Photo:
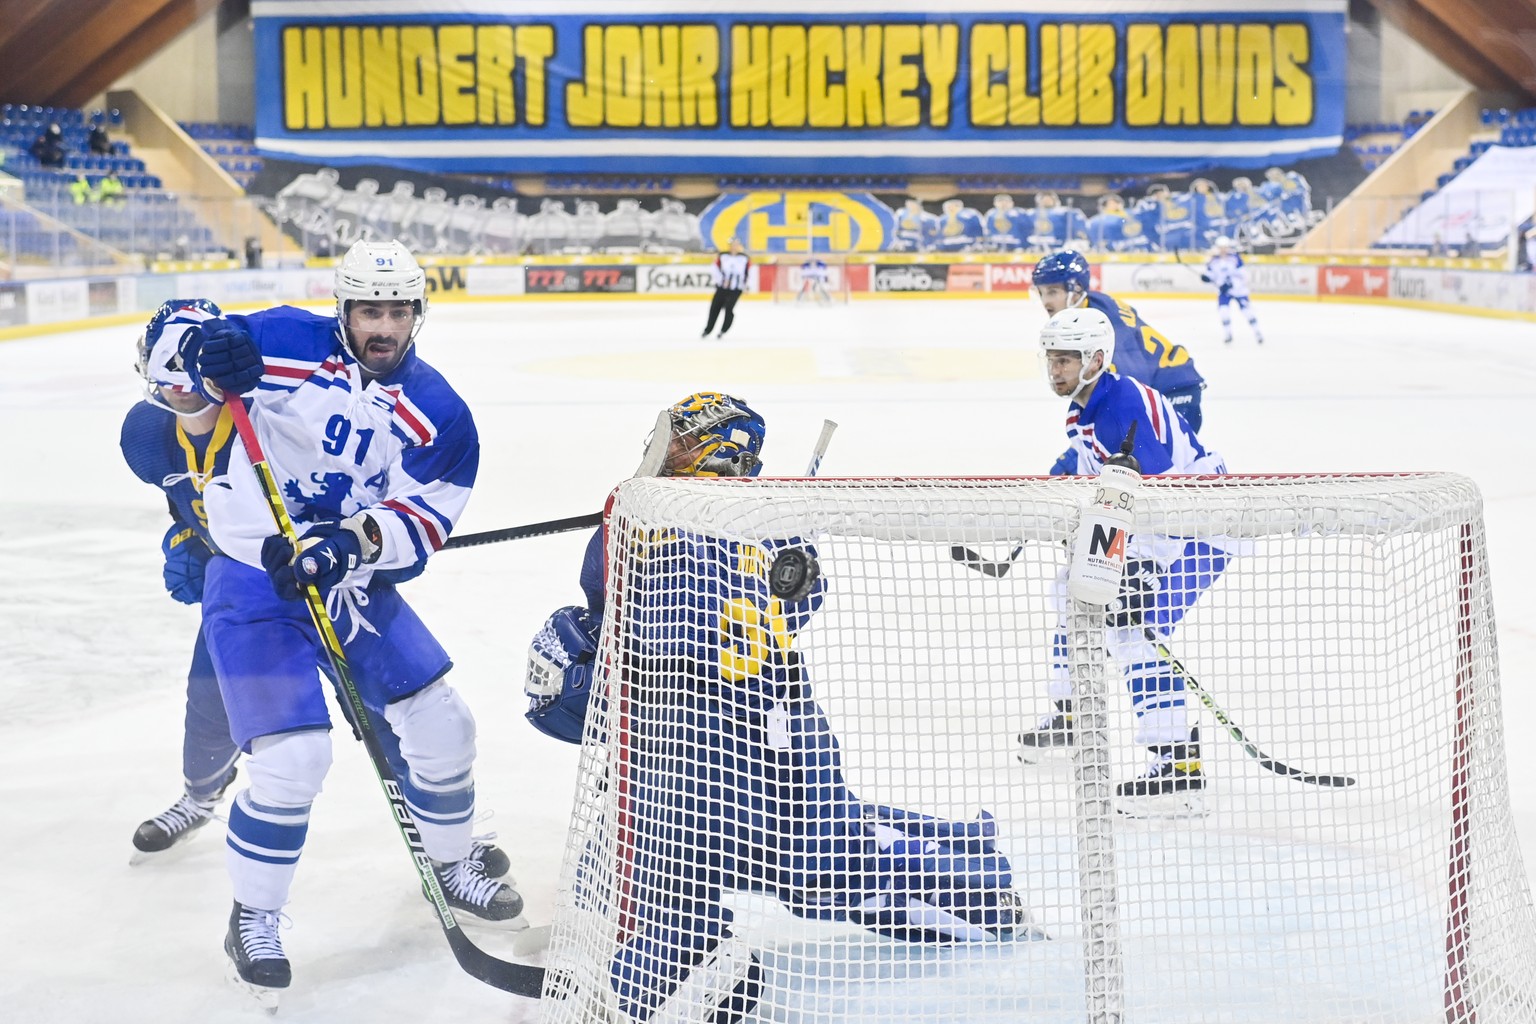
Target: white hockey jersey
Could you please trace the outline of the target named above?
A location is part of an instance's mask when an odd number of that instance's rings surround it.
[[[478,470],[479,440],[469,408],[440,374],[409,349],[399,365],[386,376],[364,384],[360,366],[342,342],[336,320],[289,306],[226,319],[248,331],[263,353],[265,368],[259,387],[248,395],[251,419],[290,516],[301,533],[308,522],[347,517],[367,509],[383,533],[379,560],[354,572],[348,579],[361,585],[373,571],[414,567],[443,545],[466,506]],[[231,455],[227,475],[213,478],[205,493],[210,529],[221,552],[259,568],[261,542],[277,528],[242,443]]]
[[[1205,267],[1205,275],[1219,291],[1225,287],[1232,298],[1245,298],[1249,296],[1249,285],[1245,266],[1240,255],[1234,253],[1218,254],[1211,256]]]

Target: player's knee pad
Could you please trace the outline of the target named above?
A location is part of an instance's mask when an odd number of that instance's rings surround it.
[[[309,805],[320,792],[332,760],[331,740],[328,730],[311,729],[259,737],[252,742],[252,751],[245,764],[251,800],[260,805],[272,807],[303,807]]]
[[[455,689],[441,679],[413,694],[384,708],[386,718],[400,740],[400,750],[414,775],[433,781],[453,778],[469,771],[476,757],[476,727],[472,713]]]

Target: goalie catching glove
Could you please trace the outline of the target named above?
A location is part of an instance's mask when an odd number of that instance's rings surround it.
[[[599,623],[581,606],[567,606],[554,612],[533,639],[530,647],[525,688],[531,702],[525,716],[534,727],[549,736],[570,743],[580,744],[591,693]]]

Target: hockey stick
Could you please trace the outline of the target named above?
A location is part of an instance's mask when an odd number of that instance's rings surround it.
[[[371,724],[371,717],[351,676],[346,656],[316,585],[304,587],[305,601],[328,657],[339,701],[349,710],[354,726],[367,750],[402,837],[411,852],[416,869],[459,965],[471,976],[501,990],[529,998],[541,998],[545,968],[502,961],[480,949],[465,936],[446,901],[439,878],[423,846],[419,830],[411,816],[402,790]],[[242,400],[234,397],[227,404],[279,531],[299,551],[299,539]]]
[[[838,425],[835,421],[825,418],[819,437],[813,450],[812,457],[804,476],[809,477],[815,477],[821,462],[829,446],[831,438]]]
[[[991,561],[984,558],[977,552],[961,545],[952,546],[950,557],[972,569],[994,578],[1000,578],[1006,575],[1024,549],[1023,543],[1015,547],[1006,560]]]
[[[492,543],[551,535],[599,526],[603,520],[603,513],[596,512],[578,516],[477,533],[451,536],[443,546],[444,550],[483,545]],[[833,432],[838,425],[833,421],[825,420],[806,476],[814,476],[827,449]]]
[[[597,526],[602,523],[603,513],[597,512],[589,514],[496,530],[470,534],[451,536],[443,546],[443,550],[474,546],[504,541],[529,538],[568,532]]]
[[[1147,628],[1144,635],[1161,656],[1178,674],[1216,719],[1251,757],[1255,758],[1263,768],[1280,775],[1292,778],[1300,782],[1322,786],[1343,788],[1354,785],[1357,779],[1342,775],[1320,775],[1309,773],[1285,764],[1267,755],[1250,740],[1184,666],[1161,640],[1153,629]]]

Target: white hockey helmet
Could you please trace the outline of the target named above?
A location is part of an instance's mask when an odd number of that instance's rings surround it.
[[[1235,246],[1233,240],[1224,234],[1214,239],[1213,245],[1217,251],[1231,251]]]
[[[1048,356],[1052,351],[1064,351],[1078,354],[1082,361],[1078,383],[1070,397],[1074,399],[1086,388],[1095,383],[1114,361],[1115,333],[1109,318],[1098,309],[1086,305],[1064,309],[1050,317],[1040,331],[1039,350],[1042,362],[1047,362],[1047,384],[1049,385]],[[1083,376],[1095,353],[1103,353],[1103,360],[1099,370],[1091,378]]]
[[[426,317],[426,275],[407,249],[398,239],[386,242],[358,241],[349,248],[337,266],[335,282],[336,313],[344,341],[350,348],[352,344],[346,324],[348,303],[355,301],[372,301],[377,302],[408,301],[414,304],[416,313],[410,336],[412,342]]]

